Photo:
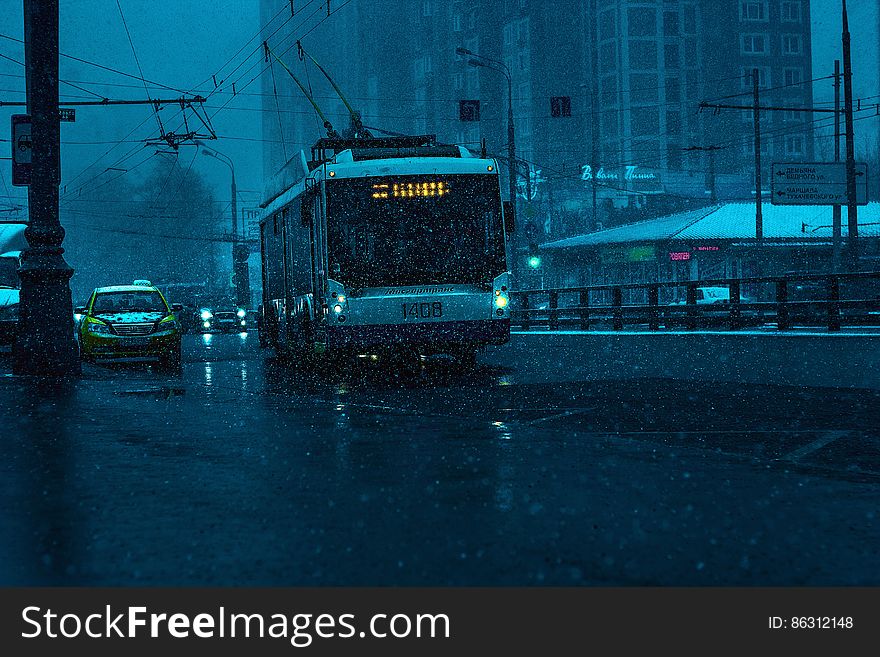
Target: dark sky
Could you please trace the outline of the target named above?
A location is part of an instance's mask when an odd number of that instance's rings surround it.
[[[235,53],[259,31],[259,0],[120,0],[145,77],[176,88],[207,93],[214,84],[202,84],[213,73],[221,71],[220,80],[249,55],[246,65],[229,77],[240,78],[238,89],[259,70],[259,65],[243,74],[260,57],[252,51],[260,45],[256,38],[239,54]],[[100,168],[110,166],[135,167],[156,149],[139,147],[139,141],[159,133],[149,107],[132,108],[79,108],[76,123],[63,124],[63,183],[75,188],[89,179],[81,174],[83,168],[98,160]],[[61,51],[136,75],[138,71],[115,0],[61,0]],[[239,189],[248,200],[259,198],[247,190],[262,190],[260,98],[259,79],[213,119],[219,139],[214,146],[235,160]],[[855,62],[854,95],[866,97],[879,93],[880,0],[849,0]],[[840,56],[840,0],[812,0],[814,78],[831,73],[834,59]],[[63,58],[60,76],[105,96],[115,98],[143,98],[146,92],[136,80]],[[24,100],[23,68],[0,56],[0,100]],[[228,200],[228,168],[214,159],[198,156],[193,166],[215,186],[218,199]],[[22,0],[0,0],[0,34],[21,39],[23,31]],[[9,160],[0,160],[0,194],[24,198],[24,188],[11,188]],[[23,61],[23,46],[15,41],[0,38],[0,55]],[[817,103],[833,99],[831,82],[817,82],[814,91]],[[212,96],[207,109],[212,113],[228,100],[231,89],[224,88]],[[162,111],[167,129],[181,129],[173,108]],[[876,134],[877,122],[865,121],[859,125],[862,140]],[[186,146],[179,154],[181,166],[188,166],[196,149]],[[0,123],[8,127],[9,116],[23,110],[0,107]],[[66,98],[90,95],[62,84]],[[177,92],[152,87],[149,93],[176,96]],[[113,142],[122,138],[127,141],[113,148]],[[138,170],[145,171],[153,162],[147,162]],[[223,70],[222,66],[232,57],[232,63]]]
[[[259,30],[259,6],[257,0],[121,0],[121,5],[145,78],[191,92],[230,58]],[[128,141],[112,149],[100,162],[103,169],[133,150],[133,155],[117,166],[132,168],[156,150],[138,145],[138,141],[158,134],[158,127],[149,106],[130,108],[78,108],[76,122],[62,124],[63,184],[82,185],[88,177],[76,175],[114,146],[112,142],[124,138]],[[61,22],[60,39],[62,52],[134,74],[139,73],[115,0],[61,0]],[[211,144],[234,160],[239,187],[248,198],[257,198],[246,190],[261,190],[260,142],[241,139],[261,139],[259,112],[239,108],[259,106],[259,96],[243,97],[215,117],[214,126],[221,139]],[[61,78],[111,98],[144,98],[146,92],[140,82],[92,66],[61,58]],[[24,100],[23,68],[0,56],[0,100]],[[218,199],[229,200],[229,169],[215,159],[199,156],[193,166],[216,187]],[[23,34],[22,0],[0,0],[0,34],[21,39]],[[0,161],[0,195],[25,196],[23,188],[11,188],[9,160]],[[23,62],[23,44],[0,38],[0,54]],[[162,111],[168,131],[182,129],[175,107]],[[217,93],[210,99],[209,112],[214,113],[229,97],[224,93]],[[196,151],[192,146],[180,149],[180,164],[186,168]],[[0,108],[0,123],[8,127],[10,114],[23,113],[24,109]],[[228,71],[260,44],[257,38],[224,70]],[[61,84],[62,97],[90,96],[82,91]],[[177,92],[152,87],[149,95],[180,96]],[[213,88],[213,82],[196,89],[204,95]],[[236,75],[241,75],[256,58],[252,57]],[[260,92],[258,79],[247,91]],[[145,119],[149,119],[129,137],[125,136]],[[138,171],[147,171],[153,161],[145,163]],[[260,68],[255,68],[243,80],[249,80]]]

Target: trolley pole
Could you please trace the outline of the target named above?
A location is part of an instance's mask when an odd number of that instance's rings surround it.
[[[81,367],[74,335],[72,302],[69,282],[74,270],[64,261],[62,244],[65,233],[59,221],[60,149],[60,119],[58,106],[59,70],[59,0],[24,0],[25,66],[28,112],[32,122],[32,173],[28,192],[29,220],[25,235],[28,245],[22,255],[18,334],[13,349],[13,372],[22,375],[59,376],[79,375]]]

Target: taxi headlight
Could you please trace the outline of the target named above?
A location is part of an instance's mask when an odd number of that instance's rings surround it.
[[[201,320],[206,321],[212,318],[213,316],[210,310],[202,310],[200,314]]]
[[[244,309],[240,309],[237,311],[237,315],[240,319],[245,317],[246,316],[246,312]]]
[[[210,322],[208,321],[204,321],[203,323],[203,327],[207,329],[208,328],[210,328]]]
[[[87,329],[89,333],[100,335],[110,335],[111,331],[109,325],[99,322],[92,321],[88,325]]]
[[[168,319],[161,322],[160,321],[159,330],[166,331],[176,330],[178,328],[178,324],[176,320],[172,319]]]

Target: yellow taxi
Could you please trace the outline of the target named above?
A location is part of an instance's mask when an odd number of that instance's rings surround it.
[[[76,313],[82,316],[78,326],[78,336],[83,360],[95,362],[112,360],[141,361],[157,361],[163,368],[179,368],[181,361],[181,325],[176,315],[183,307],[177,304],[169,305],[160,291],[147,280],[137,280],[131,285],[96,288],[90,297],[87,306],[76,309]]]

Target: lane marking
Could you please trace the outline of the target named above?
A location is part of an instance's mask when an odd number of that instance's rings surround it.
[[[583,408],[579,409],[573,409],[534,420],[524,423],[528,426],[533,426],[541,423],[575,415],[577,415],[591,412],[595,410],[594,408]]]
[[[850,434],[850,431],[828,431],[823,435],[811,442],[781,457],[781,460],[793,461],[797,461],[826,447],[841,438]]]

